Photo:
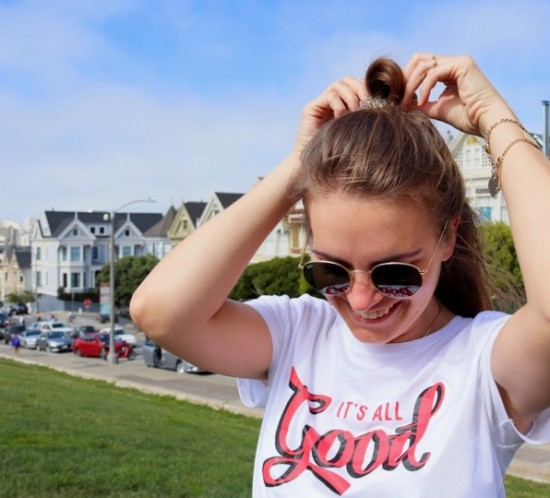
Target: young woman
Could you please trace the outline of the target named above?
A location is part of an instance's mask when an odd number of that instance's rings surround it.
[[[185,240],[155,268],[134,295],[130,310],[139,327],[162,346],[208,370],[238,377],[241,396],[245,404],[266,406],[255,465],[253,496],[504,497],[502,477],[516,449],[524,442],[550,442],[550,290],[545,280],[549,273],[550,165],[507,105],[470,58],[416,54],[403,72],[391,61],[382,58],[371,65],[364,81],[349,77],[333,84],[305,108],[295,150],[266,178],[240,200]],[[512,316],[491,311],[491,287],[484,268],[475,215],[465,199],[463,180],[443,140],[429,119],[439,119],[467,133],[485,136],[495,163],[492,190],[503,189],[509,211],[514,239],[524,278],[527,303]],[[312,260],[303,266],[304,276],[327,299],[266,297],[247,303],[230,302],[227,296],[261,242],[298,199],[303,198],[311,235]],[[447,87],[433,102],[429,95],[439,81]]]

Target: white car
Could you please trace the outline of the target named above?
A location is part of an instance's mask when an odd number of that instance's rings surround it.
[[[32,326],[35,327],[42,332],[50,332],[52,331],[61,332],[71,337],[74,332],[74,329],[68,326],[64,322],[58,321],[54,321],[50,321],[34,322]]]
[[[114,329],[114,335],[115,340],[120,340],[132,345],[136,345],[137,339],[135,335],[128,332],[120,326],[116,326]],[[107,327],[100,330],[100,333],[110,334],[111,328]]]

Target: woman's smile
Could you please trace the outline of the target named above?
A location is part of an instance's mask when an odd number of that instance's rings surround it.
[[[371,320],[375,320],[387,316],[397,303],[397,301],[389,306],[384,308],[380,308],[374,311],[370,311],[356,312],[361,318]]]

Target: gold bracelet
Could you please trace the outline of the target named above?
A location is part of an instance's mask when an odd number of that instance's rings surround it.
[[[481,133],[485,139],[487,143],[489,143],[490,137],[491,132],[498,126],[505,123],[510,123],[515,124],[523,129],[525,129],[524,128],[520,122],[514,119],[508,118],[504,118],[494,123],[486,129],[485,133]]]
[[[491,155],[490,142],[490,136],[492,131],[501,124],[507,123],[516,125],[521,128],[524,136],[529,133],[522,124],[518,121],[514,119],[508,118],[504,118],[492,124],[482,135],[487,138],[485,138],[485,150],[488,155]]]
[[[495,198],[501,189],[501,172],[504,159],[509,150],[516,144],[522,142],[527,143],[535,147],[540,150],[539,144],[535,142],[533,138],[522,137],[514,140],[507,146],[492,167],[492,175],[489,180],[488,185],[489,191],[492,197]]]

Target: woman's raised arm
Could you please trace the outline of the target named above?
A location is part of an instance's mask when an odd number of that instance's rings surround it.
[[[324,123],[352,109],[356,109],[366,93],[363,82],[355,78],[345,78],[328,87],[321,95],[305,107],[295,147],[291,154],[271,173],[255,186],[252,190],[192,234],[171,251],[154,269],[135,292],[131,302],[131,314],[139,328],[163,347],[199,366],[214,372],[242,377],[259,378],[265,377],[271,360],[272,348],[270,336],[266,324],[257,312],[245,304],[228,300],[228,295],[255,252],[271,231],[297,200],[288,196],[289,183],[300,165],[300,154],[303,147]]]
[[[501,187],[507,204],[512,232],[525,286],[527,304],[512,316],[499,335],[495,343],[492,356],[492,370],[509,413],[520,430],[526,430],[536,414],[550,405],[550,287],[547,280],[550,270],[550,163],[523,128],[515,114],[469,57],[446,57],[427,54],[416,54],[406,68],[408,102],[412,103],[412,94],[419,89],[421,93],[417,103],[430,117],[444,121],[467,133],[483,136],[489,143],[494,164],[493,187]],[[430,103],[428,95],[438,81],[447,86],[438,99]]]

